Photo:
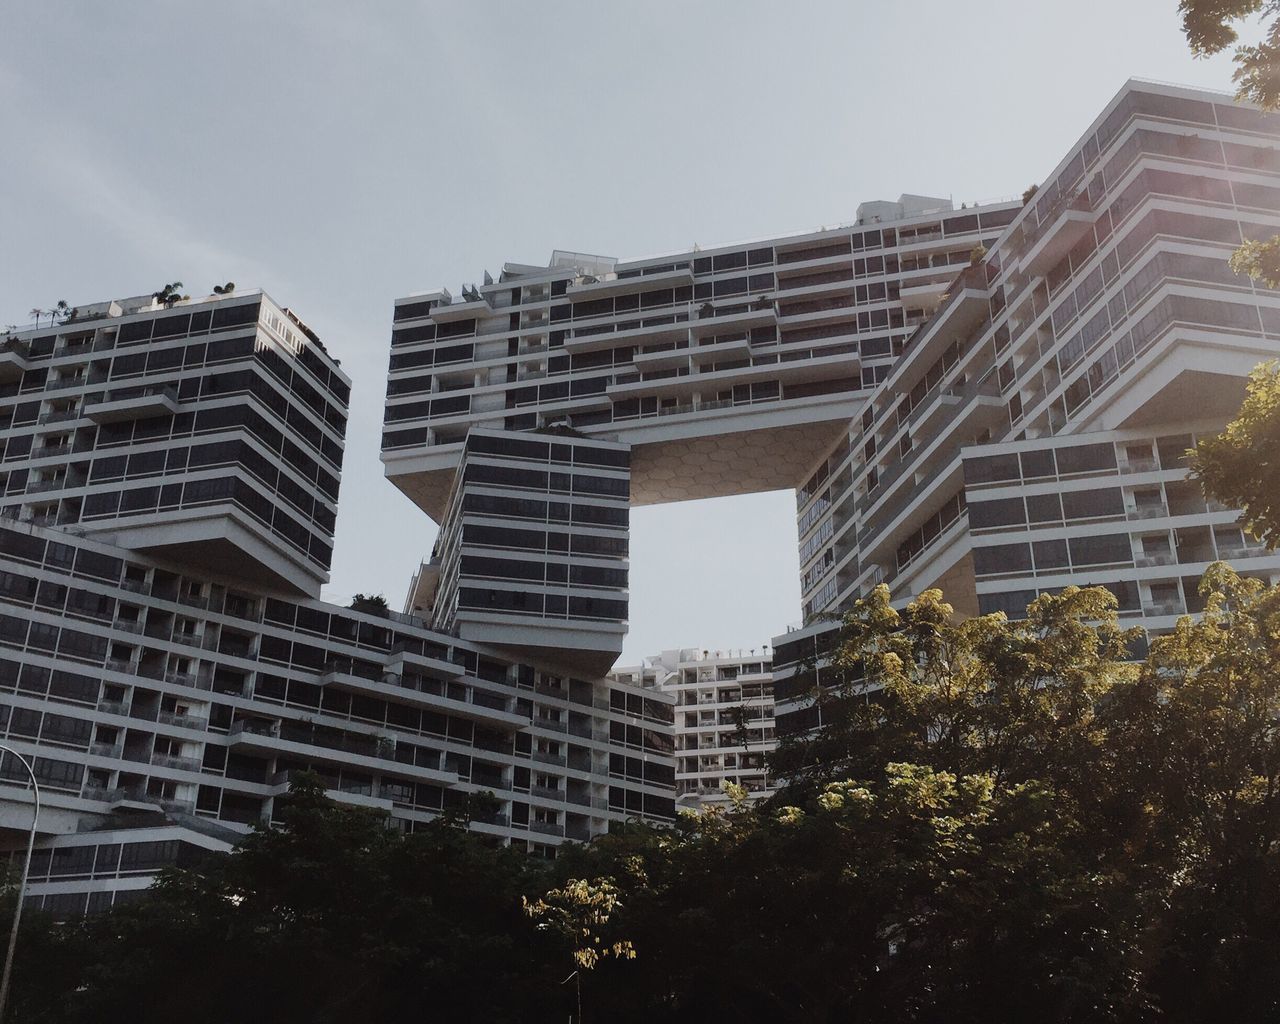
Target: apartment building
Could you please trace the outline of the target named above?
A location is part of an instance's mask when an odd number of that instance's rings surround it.
[[[645,658],[641,665],[614,669],[609,676],[615,682],[657,690],[675,696],[676,806],[690,810],[730,804],[726,784],[743,787],[753,803],[772,795],[767,759],[776,747],[770,650],[767,646],[750,652],[678,649]]]
[[[382,810],[405,831],[447,812],[467,819],[478,834],[548,856],[565,840],[586,840],[623,818],[673,818],[672,697],[564,672],[441,632],[413,615],[333,606],[317,599],[330,557],[350,381],[306,324],[261,292],[164,303],[149,296],[76,309],[61,322],[8,333],[0,357],[0,479],[0,727],[5,741],[33,761],[43,795],[31,900],[61,915],[99,909],[148,885],[158,869],[226,849],[253,824],[278,820],[280,801],[297,771],[318,772],[334,799]],[[10,757],[0,762],[0,822],[10,849],[22,849],[33,806],[22,767]]]
[[[885,581],[900,600],[939,586],[961,614],[1023,609],[1029,596],[1075,583],[1104,583],[1116,592],[1126,619],[1158,632],[1198,605],[1193,582],[1215,556],[1270,579],[1280,565],[1240,534],[1234,512],[1202,501],[1179,454],[1199,434],[1219,429],[1238,407],[1248,369],[1280,351],[1276,293],[1231,273],[1225,261],[1242,240],[1280,232],[1280,121],[1224,95],[1132,80],[1128,82],[1040,186],[1018,201],[970,206],[916,195],[860,206],[855,223],[799,235],[628,261],[557,251],[546,266],[511,264],[454,297],[444,289],[396,301],[382,454],[389,478],[439,522],[457,493],[470,430],[526,435],[550,428],[629,447],[629,502],[634,505],[781,488],[795,488],[804,627],[778,639],[774,664],[781,730],[821,724],[810,697],[812,675],[795,670],[831,641],[829,617]],[[569,628],[547,633],[547,643],[579,644],[585,664],[602,667],[618,653],[622,631],[570,616]],[[615,593],[616,626],[625,626],[625,594]],[[518,495],[526,485],[512,477],[498,484]]]
[[[802,486],[814,464],[847,438],[849,425],[895,364],[908,338],[955,276],[1000,235],[1021,209],[1016,201],[959,209],[947,199],[904,195],[896,202],[864,203],[853,226],[632,261],[557,251],[545,267],[506,263],[498,277],[464,287],[458,300],[444,289],[395,301],[382,456],[388,478],[449,532],[455,510],[467,502],[465,465],[475,450],[467,439],[476,431],[522,435],[551,430],[614,443],[630,454],[614,478],[630,485],[615,496],[637,505]],[[595,605],[583,604],[591,591],[565,587],[554,612],[541,615],[542,646],[576,664],[604,673],[620,653],[626,620],[626,594],[609,582],[598,584]],[[519,475],[513,467],[485,482],[493,499],[506,486],[511,501],[547,501],[541,475]],[[443,603],[431,619],[468,637],[492,637]],[[522,564],[515,575],[494,565],[492,589],[517,588],[530,568]],[[447,539],[419,575],[420,580],[446,576]],[[816,550],[804,559],[807,574],[827,556]],[[428,590],[414,606],[427,613]]]
[[[902,600],[936,585],[964,615],[1000,611],[1017,616],[1034,596],[1073,584],[1105,585],[1117,595],[1123,621],[1157,634],[1201,607],[1195,585],[1210,561],[1226,558],[1240,571],[1273,581],[1280,575],[1280,555],[1267,553],[1240,532],[1237,511],[1205,502],[1183,456],[1197,436],[1218,431],[1238,408],[1250,368],[1280,353],[1280,294],[1231,272],[1226,261],[1241,241],[1280,233],[1280,120],[1218,94],[1130,81],[1069,151],[980,261],[960,274],[851,426],[797,494],[803,532],[823,536],[824,581],[806,579],[806,612],[841,610],[882,581]],[[806,663],[831,643],[831,624],[815,622],[776,640],[780,732],[802,731],[822,725],[821,712],[807,695],[816,680]]]

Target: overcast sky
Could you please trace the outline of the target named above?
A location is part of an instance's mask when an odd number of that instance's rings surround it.
[[[345,603],[353,592],[382,592],[398,608],[415,565],[431,548],[436,527],[382,477],[378,451],[393,298],[475,279],[509,261],[544,263],[555,247],[627,258],[848,222],[858,202],[914,192],[972,201],[1015,195],[1048,173],[1129,76],[1229,89],[1228,60],[1192,61],[1179,31],[1175,0],[950,3],[892,2],[402,3],[143,0],[6,2],[0,15],[6,46],[0,69],[0,324],[27,322],[29,308],[150,292],[178,278],[196,295],[223,281],[264,289],[309,321],[354,380],[332,582],[324,596]],[[623,661],[676,646],[756,648],[800,616],[793,493],[774,493],[633,510],[631,631]]]

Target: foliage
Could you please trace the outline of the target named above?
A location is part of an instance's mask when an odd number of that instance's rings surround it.
[[[593,970],[603,957],[611,956],[624,959],[634,959],[636,954],[632,943],[625,939],[616,939],[610,942],[603,936],[611,917],[621,906],[617,888],[609,878],[570,879],[561,887],[550,890],[535,900],[522,899],[522,906],[528,916],[538,922],[537,927],[555,933],[568,943],[572,960],[580,969]]]
[[[1232,58],[1236,67],[1232,77],[1237,87],[1237,98],[1256,104],[1265,110],[1280,110],[1280,0],[1180,0],[1179,8],[1184,33],[1194,56],[1203,57],[1220,53],[1238,42],[1239,37],[1235,24],[1257,17],[1265,23],[1261,41],[1256,45],[1237,45]],[[1270,288],[1280,288],[1280,234],[1264,241],[1248,240],[1234,254],[1229,263],[1235,272],[1260,280]]]
[[[180,294],[184,283],[180,281],[164,284],[162,289],[153,293],[153,299],[167,307],[172,307],[175,303],[189,299],[188,295]]]
[[[59,929],[36,917],[20,948],[17,1007],[21,1021],[272,1021],[407,1020],[564,1021],[569,1014],[620,1024],[730,1019],[778,1022],[1129,1022],[1272,1021],[1280,1012],[1273,967],[1280,961],[1280,592],[1217,564],[1206,574],[1204,619],[1184,618],[1137,663],[1108,591],[1073,588],[1037,599],[1021,623],[994,614],[959,623],[934,591],[896,611],[882,587],[853,610],[818,699],[832,727],[824,737],[785,745],[795,783],[768,805],[736,797],[728,808],[685,815],[670,829],[629,823],[586,846],[567,845],[551,865],[495,848],[443,818],[407,836],[388,830],[377,814],[330,803],[316,779],[297,780],[283,827],[255,831],[234,854],[166,875],[147,900]],[[582,999],[562,985],[572,962]]]
[[[1218,54],[1239,41],[1235,23],[1257,17],[1266,23],[1261,41],[1256,45],[1237,45],[1232,57],[1237,69],[1233,74],[1239,98],[1255,103],[1268,110],[1280,107],[1280,76],[1277,71],[1280,61],[1280,3],[1275,0],[1182,0],[1179,4],[1183,30],[1194,56],[1203,57]]]
[[[235,282],[227,282],[224,284],[214,285],[212,290],[214,295],[228,295],[233,293],[235,289]]]
[[[1236,418],[1217,436],[1201,440],[1192,453],[1191,466],[1207,494],[1227,505],[1242,509],[1244,523],[1249,531],[1273,549],[1280,544],[1280,361],[1258,366],[1250,376],[1246,398]]]
[[[1254,280],[1261,280],[1268,288],[1280,288],[1280,236],[1274,236],[1266,241],[1247,240],[1231,256],[1229,265],[1235,273],[1247,275]]]
[[[384,595],[366,595],[362,593],[357,593],[353,597],[348,607],[353,610],[366,613],[385,616],[390,611],[388,603]]]

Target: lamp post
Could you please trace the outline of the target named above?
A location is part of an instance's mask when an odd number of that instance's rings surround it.
[[[29,871],[37,829],[40,805],[39,787],[32,765],[21,754],[4,744],[0,744],[0,764],[3,760],[3,753],[10,753],[23,765],[30,777],[34,793],[34,811],[23,870],[21,878],[2,977],[0,977],[0,1022],[3,1021],[7,1003],[11,974]]]

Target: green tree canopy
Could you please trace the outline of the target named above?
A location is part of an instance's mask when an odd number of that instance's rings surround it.
[[[894,610],[883,587],[853,608],[820,700],[834,727],[820,737],[788,741],[780,756],[795,782],[771,802],[683,816],[671,829],[630,823],[586,846],[567,845],[551,865],[494,847],[442,818],[405,837],[375,813],[332,803],[314,778],[297,783],[283,825],[255,830],[232,855],[165,876],[145,901],[58,928],[34,917],[19,952],[17,1020],[45,1022],[129,1021],[420,1021],[425,1013],[455,1020],[562,1022],[578,1012],[574,983],[581,983],[582,1019],[620,1024],[736,1019],[751,1022],[1131,1022],[1274,1021],[1280,1013],[1274,966],[1280,962],[1280,592],[1216,564],[1205,577],[1203,620],[1183,619],[1139,661],[1107,590],[1072,588],[1036,599],[1023,622],[992,615],[957,623],[936,591]]]
[[[1191,466],[1207,494],[1227,505],[1243,509],[1246,528],[1273,549],[1280,543],[1280,361],[1258,366],[1250,376],[1246,398],[1238,415],[1219,435],[1200,441],[1192,453]]]

